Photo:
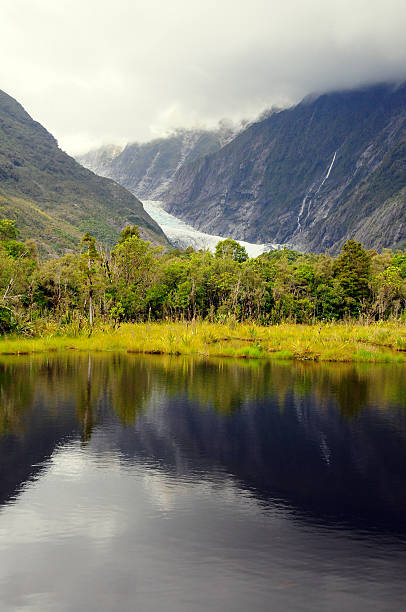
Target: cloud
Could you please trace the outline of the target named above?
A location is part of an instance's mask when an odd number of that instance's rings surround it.
[[[102,143],[147,139],[172,127],[211,124],[226,116],[235,120],[254,116],[268,105],[299,101],[307,93],[380,81],[406,79],[406,38],[404,34],[406,7],[404,0],[333,0],[329,2],[318,0],[173,0],[108,0],[3,0],[0,30],[0,87],[18,99],[32,115],[49,129],[69,152],[74,153]]]

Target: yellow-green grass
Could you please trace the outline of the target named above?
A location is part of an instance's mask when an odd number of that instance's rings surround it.
[[[406,326],[394,323],[365,325],[350,323],[315,325],[284,324],[266,327],[250,323],[234,324],[218,324],[198,321],[190,323],[184,322],[170,322],[123,324],[118,329],[108,328],[72,336],[65,335],[52,329],[39,338],[8,337],[0,340],[0,354],[25,354],[38,352],[71,350],[88,351],[124,351],[137,353],[180,354],[250,358],[260,358],[344,362],[406,362]]]

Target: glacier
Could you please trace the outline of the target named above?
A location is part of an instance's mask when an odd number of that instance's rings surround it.
[[[145,200],[142,202],[146,212],[158,223],[172,244],[180,249],[184,249],[190,246],[195,250],[207,249],[213,253],[218,242],[228,238],[223,236],[208,234],[197,230],[183,221],[164,210],[162,201],[154,200]],[[258,244],[237,240],[237,242],[245,248],[250,258],[256,257],[266,252],[283,248],[284,245],[270,243],[264,244]]]

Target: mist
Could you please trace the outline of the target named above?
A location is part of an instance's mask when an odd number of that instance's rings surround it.
[[[62,148],[74,155],[108,142],[146,141],[176,127],[213,126],[224,116],[237,122],[244,118],[251,119],[269,106],[294,104],[307,94],[385,81],[398,81],[406,78],[406,2],[399,0],[343,0],[339,2],[292,0],[252,0],[248,3],[237,0],[174,0],[170,3],[162,1],[96,0],[3,0],[0,30],[0,51],[3,59],[0,69],[0,87],[21,102],[28,112],[56,136]]]

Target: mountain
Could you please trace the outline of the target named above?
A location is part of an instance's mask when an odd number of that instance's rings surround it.
[[[59,148],[55,139],[45,128],[31,118],[19,103],[4,92],[0,91],[0,217],[15,219],[22,238],[35,238],[42,255],[54,255],[76,247],[83,234],[88,231],[106,246],[111,246],[116,243],[121,229],[128,224],[139,225],[142,236],[156,243],[168,245],[168,241],[160,228],[144,210],[140,201],[125,189],[113,181],[98,176],[83,167]]]
[[[160,194],[166,210],[201,231],[229,236],[251,242],[287,243],[302,251],[323,251],[327,248],[336,253],[346,239],[353,237],[371,248],[396,247],[404,244],[406,237],[406,85],[381,84],[356,90],[335,92],[309,97],[294,107],[272,113],[270,117],[251,125],[219,150],[181,166],[164,192]]]
[[[77,156],[76,159],[81,165],[97,174],[97,175],[109,178],[110,167],[115,157],[122,153],[124,147],[120,146],[121,145],[108,144],[92,150],[85,154]]]
[[[87,168],[100,175],[113,179],[141,198],[151,200],[160,200],[163,192],[168,189],[177,171],[185,165],[203,156],[217,151],[234,137],[237,130],[225,121],[220,123],[219,128],[215,130],[192,130],[180,129],[175,131],[167,137],[160,138],[144,143],[130,143],[123,149],[113,145],[108,145],[76,157],[77,161]]]

